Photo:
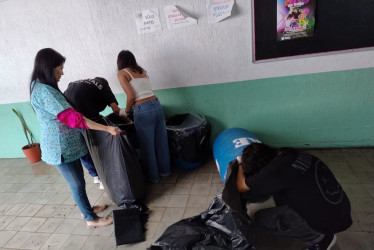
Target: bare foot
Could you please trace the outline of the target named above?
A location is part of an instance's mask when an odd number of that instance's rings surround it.
[[[95,214],[97,214],[101,212],[102,212],[108,208],[108,205],[96,205],[92,207],[94,211]],[[84,218],[83,214],[81,212],[81,217]]]
[[[113,218],[111,217],[97,217],[95,220],[91,221],[87,221],[87,228],[94,228],[107,226],[112,224],[113,222]]]
[[[94,213],[96,213],[96,214],[101,212],[107,209],[108,207],[108,205],[96,205],[94,206],[93,207]]]

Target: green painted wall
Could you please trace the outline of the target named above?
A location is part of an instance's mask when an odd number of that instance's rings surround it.
[[[236,82],[181,88],[154,91],[163,105],[166,116],[182,113],[191,112],[205,114],[212,127],[212,144],[216,135],[225,129],[235,127],[245,128],[253,133],[261,140],[274,146],[315,147],[349,147],[374,146],[374,68],[362,69],[284,77]],[[11,158],[24,157],[21,148],[26,142],[19,120],[11,110],[12,107],[20,111],[33,132],[37,141],[39,141],[40,131],[36,117],[29,103],[15,103],[11,104],[0,105],[0,158]],[[125,95],[120,93],[117,97],[121,106],[124,107]],[[109,113],[108,108],[103,114]]]

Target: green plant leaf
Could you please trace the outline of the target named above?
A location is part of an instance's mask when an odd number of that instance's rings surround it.
[[[25,133],[26,138],[28,142],[28,145],[31,149],[33,142],[33,137],[32,133],[30,129],[25,122],[22,116],[18,111],[13,108],[12,107],[12,111],[16,114],[20,121],[22,125],[24,133]]]

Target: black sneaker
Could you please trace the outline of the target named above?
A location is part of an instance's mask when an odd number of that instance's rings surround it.
[[[330,235],[325,235],[325,237],[319,242],[310,247],[308,250],[329,250],[333,247],[336,242],[337,237],[336,236],[335,234],[328,234]]]

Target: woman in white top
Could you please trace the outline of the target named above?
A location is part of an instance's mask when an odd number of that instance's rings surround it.
[[[170,160],[166,127],[164,115],[161,105],[157,98],[152,91],[149,78],[146,71],[138,65],[134,56],[130,51],[124,50],[118,54],[117,62],[118,70],[117,77],[127,97],[126,108],[120,111],[122,115],[128,115],[132,108],[134,109],[134,120],[137,136],[139,140],[141,155],[141,163],[147,179],[150,183],[156,183],[160,181],[160,176],[167,176],[171,174],[170,165]]]

